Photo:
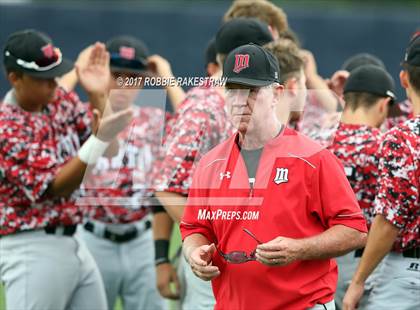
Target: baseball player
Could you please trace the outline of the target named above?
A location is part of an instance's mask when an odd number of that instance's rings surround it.
[[[288,124],[289,127],[299,118],[305,104],[306,96],[306,78],[304,70],[304,59],[298,46],[289,40],[277,40],[264,45],[264,48],[272,53],[276,58],[279,64],[279,68],[281,73],[280,80],[281,84],[284,85],[285,91],[283,98],[282,104],[276,107],[276,111],[277,117],[282,124]]]
[[[219,67],[217,63],[216,57],[216,53],[215,38],[212,38],[208,43],[205,53],[205,67],[207,76],[211,77],[219,71]]]
[[[334,309],[334,295],[337,273],[336,263],[331,258],[363,246],[366,238],[366,224],[341,166],[335,156],[314,142],[281,124],[274,113],[275,106],[280,103],[283,88],[279,83],[279,65],[274,55],[257,45],[249,44],[234,49],[226,58],[222,74],[227,77],[227,102],[232,121],[238,132],[203,156],[195,172],[183,218],[180,225],[183,241],[183,251],[194,273],[203,280],[211,280],[216,300],[216,309]]]
[[[241,0],[239,1],[234,1],[223,17],[224,22],[227,22],[233,19],[240,18],[256,18],[269,25],[269,29],[272,35],[274,40],[277,40],[282,33],[288,30],[288,25],[287,16],[285,12],[279,7],[269,1],[265,0]]]
[[[213,147],[227,138],[233,130],[227,116],[223,90],[209,85],[197,87],[189,91],[185,100],[179,109],[172,127],[166,139],[165,146],[165,156],[156,178],[156,195],[172,219],[179,222],[183,212],[196,161]],[[267,25],[255,19],[239,18],[230,21],[221,26],[216,37],[216,45],[218,64],[222,67],[222,60],[226,54],[237,46],[250,42],[262,44],[272,41],[272,36]],[[185,268],[185,278],[186,284],[183,304],[183,309],[208,309],[214,307],[214,298],[209,284],[201,281],[194,276],[189,268]],[[168,219],[166,214],[159,214],[159,217],[155,217],[156,223],[164,231],[155,237],[156,242],[160,242],[159,247],[168,247],[168,242],[164,243],[164,232],[168,233]],[[172,273],[166,256],[156,257],[158,279],[164,271],[168,275]],[[218,71],[213,77],[220,77],[222,72]],[[161,289],[161,293],[168,294],[168,289]],[[168,252],[163,249],[156,251],[164,254]]]
[[[329,148],[341,161],[344,167],[346,175],[351,185],[366,219],[368,228],[370,227],[374,214],[373,202],[377,194],[377,183],[379,176],[378,166],[379,162],[378,151],[380,143],[381,132],[379,128],[386,118],[390,107],[395,101],[395,84],[389,73],[379,66],[371,65],[364,65],[352,70],[344,88],[345,107],[332,144]],[[357,266],[358,261],[363,253],[361,249],[336,259],[339,267],[337,290],[335,298],[338,308],[342,309],[342,299]],[[363,309],[373,285],[373,276],[366,285],[364,298],[360,301],[359,306]]]
[[[419,237],[420,221],[420,114],[420,35],[416,35],[409,43],[403,64],[403,70],[400,74],[401,85],[406,89],[407,96],[413,104],[414,117],[387,132],[383,137],[380,148],[378,191],[374,204],[376,215],[371,226],[367,243],[360,261],[343,301],[344,310],[355,309],[363,293],[366,281],[378,264],[382,261],[382,265],[365,309],[416,309],[420,308],[419,292],[420,288],[419,268],[420,264],[420,241]]]
[[[110,56],[111,81],[110,86],[110,108],[115,112],[132,106],[134,119],[131,123],[117,138],[117,148],[109,147],[106,152],[89,172],[84,181],[85,196],[82,200],[89,206],[85,223],[80,231],[80,235],[87,245],[98,265],[105,287],[109,309],[113,309],[116,300],[119,296],[125,309],[164,309],[164,304],[155,287],[154,252],[150,216],[150,175],[154,160],[158,155],[165,116],[165,112],[160,108],[142,105],[136,107],[134,104],[142,84],[129,85],[131,80],[153,74],[149,71],[148,50],[142,41],[130,36],[119,36],[111,39],[105,44]],[[127,81],[128,85],[117,84]]]
[[[47,35],[35,30],[23,30],[10,35],[3,50],[3,62],[12,88],[5,96],[0,113],[0,199],[0,276],[5,285],[7,310],[37,309],[41,310],[76,309],[106,309],[107,305],[104,288],[95,262],[84,243],[73,237],[77,225],[82,219],[82,209],[75,204],[77,193],[88,164],[95,163],[115,136],[130,122],[132,114],[128,108],[100,119],[98,109],[105,107],[109,74],[108,56],[102,43],[93,47],[87,66],[78,72],[81,84],[88,95],[94,111],[93,133],[91,127],[92,116],[87,105],[82,104],[75,93],[69,93],[57,86],[56,79],[72,69],[72,63],[65,58]],[[101,125],[97,132],[99,120]]]

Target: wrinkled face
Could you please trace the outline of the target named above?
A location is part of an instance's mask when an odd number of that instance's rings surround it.
[[[140,90],[143,86],[144,77],[135,73],[125,72],[112,72],[111,76],[110,87],[110,91],[109,98],[112,110],[117,111],[123,110],[129,107],[134,103],[137,96]]]
[[[226,101],[233,125],[243,134],[246,132],[250,133],[260,129],[266,125],[268,120],[272,120],[275,112],[274,109],[277,98],[274,84],[263,87],[252,87],[235,84],[231,84],[227,86],[226,93]]]
[[[14,76],[10,78],[11,82],[16,92],[17,96],[21,102],[25,103],[25,106],[30,107],[34,107],[34,109],[41,106],[45,106],[53,100],[57,87],[57,83],[55,79],[43,79],[35,78],[26,74],[22,74],[21,76],[17,76],[14,72],[10,74]]]

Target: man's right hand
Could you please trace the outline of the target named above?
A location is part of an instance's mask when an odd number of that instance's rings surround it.
[[[216,277],[220,275],[220,269],[216,266],[212,266],[212,259],[213,253],[217,250],[214,244],[209,245],[203,245],[198,247],[193,250],[188,258],[188,261],[194,274],[198,277],[205,281],[209,281]]]
[[[163,263],[156,266],[156,284],[159,292],[162,297],[174,300],[180,299],[180,283],[175,268],[169,263]],[[175,293],[170,287],[170,283],[174,283],[176,288]]]
[[[114,138],[115,138],[117,134],[123,130],[131,123],[133,116],[133,112],[131,107],[117,112],[113,112],[105,117],[99,119],[99,123],[98,130],[96,134],[97,138],[101,140],[106,142],[110,142]]]

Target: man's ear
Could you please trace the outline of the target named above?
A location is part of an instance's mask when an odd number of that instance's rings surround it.
[[[291,96],[296,97],[298,93],[298,80],[295,78],[291,78],[290,80],[289,78],[285,84],[285,88],[287,91],[287,95]]]
[[[217,71],[218,73],[219,67],[216,63],[208,63],[207,66],[207,73],[209,77],[213,76]]]
[[[18,82],[22,79],[22,76],[18,74],[15,72],[9,72],[7,75],[7,77],[12,86],[15,87]]]
[[[400,77],[400,82],[402,87],[406,89],[409,87],[408,76],[407,72],[405,70],[401,70],[399,75]]]
[[[388,108],[392,99],[388,97],[387,97],[379,100],[378,104],[379,112],[382,114],[389,110],[388,109]]]
[[[268,25],[268,28],[272,36],[274,41],[278,39],[279,39],[279,33],[276,27],[271,26],[273,25]]]

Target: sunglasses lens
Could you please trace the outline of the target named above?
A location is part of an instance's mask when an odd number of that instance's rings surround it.
[[[229,262],[238,264],[239,263],[243,263],[249,260],[245,252],[239,251],[235,251],[226,255],[229,261]]]

